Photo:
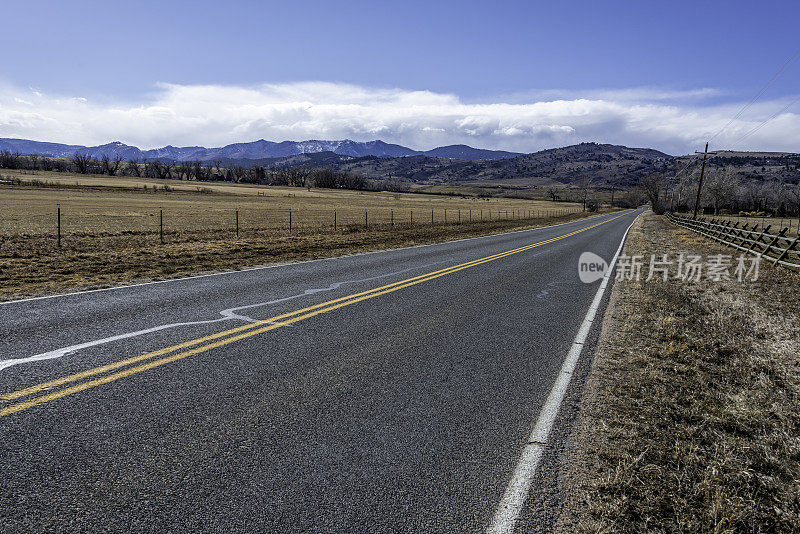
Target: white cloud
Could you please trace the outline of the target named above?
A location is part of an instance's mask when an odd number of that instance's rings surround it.
[[[474,146],[527,152],[585,141],[593,141],[652,147],[676,154],[692,152],[727,123],[741,106],[739,102],[709,105],[702,102],[720,91],[709,89],[675,91],[644,88],[586,91],[578,95],[555,91],[505,98],[492,102],[470,103],[452,94],[396,89],[379,89],[324,81],[246,86],[157,84],[155,93],[136,102],[99,103],[83,97],[64,96],[0,86],[0,136],[80,144],[98,144],[118,140],[147,149],[168,144],[216,146],[262,138],[271,140],[340,139],[370,140],[378,138],[423,150],[444,144],[465,143]],[[795,141],[800,135],[800,116],[791,109],[733,148],[769,150],[797,150]],[[787,101],[766,101],[752,107],[744,118],[735,122],[714,140],[715,148],[725,148],[784,105]]]

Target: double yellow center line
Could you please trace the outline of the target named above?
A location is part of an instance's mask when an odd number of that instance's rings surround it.
[[[37,394],[41,395],[0,408],[0,418],[51,401],[146,371],[191,356],[254,336],[325,313],[444,276],[472,267],[494,261],[572,236],[620,218],[623,214],[593,225],[549,239],[475,260],[339,298],[203,337],[105,365],[1,395],[0,402],[11,402]],[[75,382],[79,383],[50,393],[40,394]]]

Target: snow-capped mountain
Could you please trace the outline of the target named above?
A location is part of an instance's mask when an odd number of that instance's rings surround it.
[[[443,158],[493,160],[504,159],[521,155],[518,153],[477,149],[462,144],[436,148],[428,151],[418,151],[400,145],[387,143],[380,140],[361,142],[349,140],[329,141],[323,140],[291,141],[275,142],[263,140],[246,143],[236,143],[216,148],[194,147],[177,147],[169,145],[162,148],[143,150],[119,141],[92,147],[6,138],[0,138],[0,149],[23,154],[32,154],[49,157],[69,158],[77,153],[86,154],[98,159],[104,156],[112,158],[119,157],[125,160],[159,159],[173,161],[212,161],[216,159],[236,160],[280,158],[310,153],[331,152],[341,155],[355,157],[373,156],[378,157],[400,157],[418,155]]]

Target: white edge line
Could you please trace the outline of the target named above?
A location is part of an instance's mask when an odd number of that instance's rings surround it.
[[[492,521],[486,532],[493,534],[509,534],[513,532],[517,518],[528,495],[535,473],[544,451],[548,438],[569,385],[574,371],[613,271],[630,229],[638,219],[638,215],[625,232],[614,256],[581,325],[552,388],[539,415],[537,422],[531,434],[514,471]]]
[[[277,263],[269,265],[246,268],[228,271],[189,276],[155,281],[93,289],[50,295],[46,295],[6,301],[0,301],[0,306],[5,305],[26,302],[100,292],[117,290],[159,284],[177,282],[185,280],[233,274],[302,264],[336,260],[343,258],[392,252],[417,248],[443,245],[465,241],[488,238],[525,232],[529,232],[561,226],[591,220],[599,217],[608,216],[621,213],[630,209],[598,215],[552,225],[474,237],[460,239],[435,243],[431,243],[351,254],[293,262]]]

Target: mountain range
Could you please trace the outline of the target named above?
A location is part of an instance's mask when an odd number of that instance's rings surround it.
[[[446,158],[417,155],[395,158],[368,156],[357,158],[327,152],[309,153],[268,160],[250,160],[255,164],[271,167],[322,167],[361,174],[368,178],[437,186],[459,186],[527,188],[548,187],[580,187],[629,189],[637,185],[642,177],[652,173],[662,173],[671,178],[679,169],[682,176],[698,177],[702,158],[698,155],[673,156],[651,148],[639,148],[591,142],[540,151],[515,157],[495,160],[475,160]],[[791,153],[718,151],[708,155],[705,174],[712,180],[724,176],[731,180],[765,182],[799,183],[800,179],[800,155]]]
[[[371,178],[386,178],[431,184],[501,184],[521,186],[537,186],[577,184],[598,187],[612,186],[627,188],[636,185],[641,177],[654,172],[669,171],[674,167],[674,156],[653,149],[594,143],[582,143],[576,145],[540,151],[511,158],[484,161],[478,160],[433,158],[428,156],[410,156],[402,158],[347,158],[336,162],[328,161],[323,165],[337,170],[356,172]]]
[[[112,158],[119,157],[126,161],[133,159],[141,161],[154,159],[174,161],[255,160],[282,158],[299,155],[327,152],[355,158],[370,156],[385,158],[416,156],[489,161],[517,157],[521,153],[473,148],[465,145],[453,145],[440,147],[425,151],[414,150],[400,145],[387,143],[379,140],[360,142],[350,140],[332,141],[317,140],[276,142],[263,140],[245,143],[234,143],[223,147],[209,148],[198,146],[184,147],[166,146],[161,148],[145,150],[119,142],[95,146],[72,145],[7,138],[0,138],[0,151],[48,157],[70,158],[79,153],[99,159],[105,156]]]
[[[699,175],[700,159],[697,155],[673,156],[653,149],[596,143],[583,143],[526,154],[478,149],[463,145],[454,145],[419,151],[378,140],[366,142],[317,140],[272,142],[263,140],[247,143],[237,143],[218,148],[166,146],[158,149],[144,150],[118,142],[92,147],[0,138],[0,151],[49,157],[70,158],[76,153],[87,154],[97,159],[105,155],[127,161],[133,159],[140,161],[158,159],[165,162],[200,161],[225,168],[261,166],[271,168],[309,167],[356,173],[372,180],[409,183],[434,187],[445,186],[524,189],[546,187],[581,187],[629,189],[637,185],[642,177],[652,173],[663,173],[672,177],[679,168],[683,175]],[[800,154],[717,151],[709,154],[705,172],[712,180],[720,176],[744,181],[800,183]]]

